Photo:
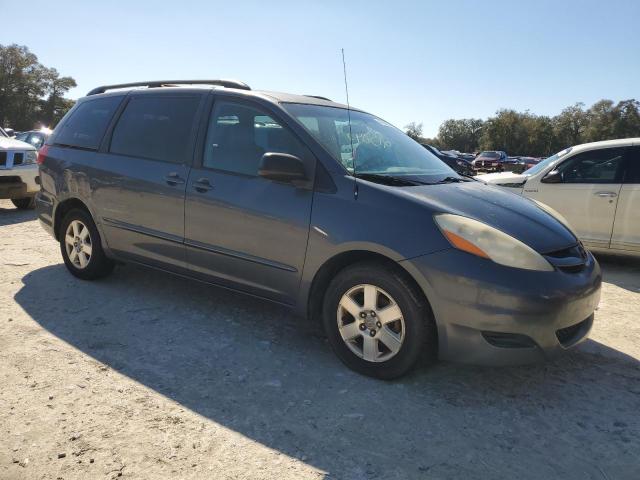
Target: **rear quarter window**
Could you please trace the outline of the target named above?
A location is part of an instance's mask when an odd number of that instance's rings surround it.
[[[92,100],[86,100],[79,104],[70,114],[69,118],[63,122],[52,141],[53,143],[61,145],[97,150],[108,125],[114,113],[121,101],[123,97],[109,97]]]
[[[189,160],[189,148],[193,131],[193,127],[201,96],[159,96],[146,95],[138,97],[133,97],[127,104],[114,129],[109,152],[116,154],[175,163],[182,163]],[[228,120],[233,124],[233,119]]]

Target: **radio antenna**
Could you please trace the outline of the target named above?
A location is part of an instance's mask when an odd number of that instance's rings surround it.
[[[357,187],[356,162],[353,140],[351,121],[349,96],[347,79],[346,64],[345,57],[344,48],[341,48],[342,59],[343,67],[343,72],[345,88],[347,107],[348,117],[349,135],[351,150],[353,170],[354,182],[354,195],[357,197],[358,192]]]

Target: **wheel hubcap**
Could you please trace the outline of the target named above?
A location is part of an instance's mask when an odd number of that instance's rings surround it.
[[[75,267],[79,269],[83,269],[87,267],[90,261],[92,253],[92,239],[88,228],[85,224],[78,220],[74,220],[69,225],[65,233],[65,248],[68,258]]]
[[[385,290],[370,284],[361,284],[352,288],[343,295],[338,305],[337,320],[339,331],[343,340],[350,350],[359,357],[371,362],[384,362],[396,355],[401,349],[405,334],[405,322],[400,308],[393,298]]]

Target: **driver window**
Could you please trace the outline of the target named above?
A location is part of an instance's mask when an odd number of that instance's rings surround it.
[[[286,128],[261,109],[242,103],[231,101],[224,100],[215,102],[207,133],[203,163],[203,167],[251,176],[257,176],[260,162],[263,155],[269,152],[285,153],[296,156],[306,162],[311,158],[306,147]]]
[[[619,182],[619,173],[626,148],[611,148],[594,150],[578,154],[566,162],[566,164],[559,169],[562,174],[563,183],[615,183]]]

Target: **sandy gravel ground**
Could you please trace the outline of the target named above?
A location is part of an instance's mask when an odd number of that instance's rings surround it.
[[[132,266],[119,267],[109,279],[94,283],[76,280],[65,271],[56,243],[40,229],[32,212],[17,212],[8,201],[0,201],[0,479],[178,478],[183,479],[411,479],[415,478],[620,479],[640,479],[640,261],[612,257],[600,258],[605,274],[603,297],[591,340],[555,362],[536,366],[495,369],[442,364],[420,370],[398,382],[385,383],[361,377],[345,369],[332,354],[324,340],[296,327],[296,320],[286,309],[216,288]]]

